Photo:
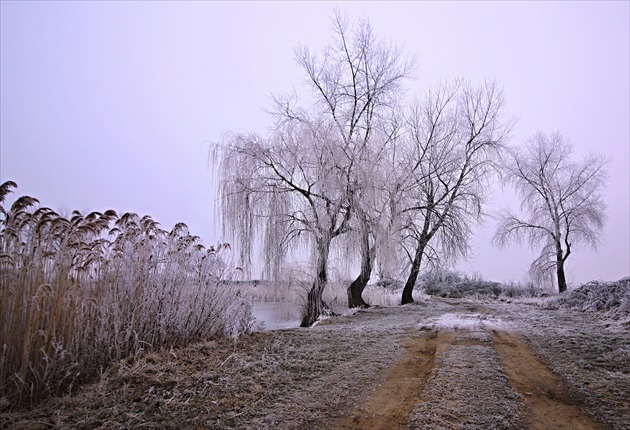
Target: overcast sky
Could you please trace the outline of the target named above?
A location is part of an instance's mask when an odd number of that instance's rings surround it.
[[[112,209],[150,215],[168,229],[181,220],[208,245],[220,239],[214,220],[214,195],[207,165],[207,143],[219,141],[224,130],[264,132],[269,120],[263,111],[271,94],[300,89],[304,78],[294,61],[293,48],[300,43],[318,50],[331,40],[330,16],[335,5],[353,21],[361,17],[369,18],[377,34],[405,47],[408,52],[417,54],[419,66],[418,80],[410,85],[410,96],[418,95],[441,79],[463,77],[472,82],[495,78],[504,88],[508,113],[518,119],[511,141],[517,145],[537,131],[560,131],[574,143],[578,156],[595,150],[609,158],[609,185],[605,193],[609,216],[603,244],[597,252],[577,248],[569,259],[568,280],[576,284],[594,279],[611,280],[630,274],[630,168],[629,1],[559,2],[312,2],[15,2],[1,1],[1,138],[0,183],[10,179],[18,183],[17,195],[31,195],[53,209],[86,211]],[[495,225],[490,219],[473,241],[474,256],[460,268],[496,280],[520,280],[530,264],[533,253],[517,246],[501,252],[489,244]],[[498,189],[489,210],[516,204]]]

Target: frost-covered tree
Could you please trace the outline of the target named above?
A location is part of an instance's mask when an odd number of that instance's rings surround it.
[[[287,252],[294,246],[311,245],[314,271],[313,280],[302,325],[309,326],[328,308],[322,299],[328,276],[327,268],[331,244],[334,239],[348,232],[361,216],[354,208],[361,206],[360,201],[374,189],[364,178],[365,162],[376,168],[377,161],[370,157],[387,145],[388,135],[385,125],[399,101],[404,80],[409,76],[413,62],[405,59],[397,47],[377,39],[368,21],[362,21],[353,28],[337,13],[333,18],[333,42],[317,57],[306,46],[296,49],[296,60],[305,73],[312,97],[307,105],[302,106],[295,96],[275,97],[270,111],[274,119],[271,132],[265,137],[249,134],[227,134],[219,145],[220,208],[224,234],[235,239],[241,250],[241,262],[245,271],[250,264],[252,245],[257,238],[262,242],[263,256],[268,275],[278,271]]]
[[[314,317],[313,321],[308,321],[303,325],[311,325],[327,308],[321,298],[328,279],[327,265],[332,240],[346,232],[349,227],[350,211],[348,190],[344,178],[344,169],[336,163],[338,145],[332,141],[331,129],[325,125],[304,120],[299,122],[286,124],[267,139],[244,135],[231,135],[224,140],[222,161],[223,181],[220,189],[222,218],[225,234],[236,239],[243,255],[242,265],[246,270],[252,251],[251,246],[258,236],[262,241],[262,252],[267,276],[273,277],[280,270],[286,252],[302,245],[312,245],[314,269],[314,282],[308,297],[308,302]]]
[[[428,92],[425,98],[414,107],[409,118],[409,145],[404,169],[407,175],[403,185],[406,206],[399,208],[406,241],[416,250],[408,251],[411,261],[411,269],[402,293],[402,304],[413,303],[412,293],[424,258],[433,257],[445,262],[467,254],[472,223],[480,221],[489,178],[496,155],[503,145],[512,124],[503,118],[504,97],[502,91],[494,81],[475,86],[457,81],[449,84],[443,84]]]
[[[348,285],[348,304],[349,308],[360,307],[365,308],[370,306],[364,301],[362,294],[370,279],[377,257],[384,263],[390,250],[389,243],[397,238],[388,234],[390,219],[388,211],[391,195],[389,191],[396,167],[390,162],[392,155],[398,146],[399,125],[394,121],[391,125],[387,138],[376,140],[381,143],[370,145],[370,150],[365,152],[365,159],[358,163],[355,175],[358,179],[352,199],[353,216],[351,220],[351,230],[346,237],[348,254],[357,254],[360,261],[360,270],[358,276]]]
[[[565,274],[565,263],[575,245],[582,244],[597,247],[605,219],[605,206],[601,193],[606,180],[605,160],[599,155],[590,155],[579,161],[572,159],[573,146],[559,133],[546,134],[539,132],[527,141],[524,147],[513,150],[505,167],[506,178],[516,189],[522,200],[521,208],[525,215],[519,216],[507,210],[503,213],[493,241],[503,247],[514,241],[526,240],[532,248],[542,244],[541,254],[532,264],[530,270],[535,279],[541,280],[555,271],[559,292],[567,290]]]

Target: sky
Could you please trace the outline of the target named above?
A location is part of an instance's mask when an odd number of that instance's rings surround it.
[[[250,131],[264,134],[271,121],[264,111],[272,95],[303,89],[304,77],[294,60],[294,48],[300,43],[318,51],[331,41],[330,18],[335,7],[355,23],[361,17],[369,19],[376,33],[417,56],[419,66],[416,80],[409,84],[408,97],[419,96],[437,82],[461,77],[473,83],[492,78],[504,87],[507,114],[517,119],[510,142],[518,146],[537,131],[559,131],[573,142],[578,158],[595,151],[608,158],[609,183],[603,195],[608,206],[608,220],[599,250],[575,249],[568,261],[568,283],[618,279],[630,275],[630,46],[630,1],[494,2],[112,2],[9,2],[0,2],[0,183],[11,179],[19,185],[16,194],[37,197],[42,205],[66,212],[114,209],[120,214],[128,211],[150,215],[169,231],[176,222],[183,222],[208,245],[222,240],[215,216],[215,196],[207,150],[227,131]],[[496,221],[490,218],[476,230],[470,259],[458,265],[461,270],[499,281],[521,281],[536,253],[521,245],[499,251],[490,244]],[[487,207],[488,213],[519,205],[512,193],[497,187]]]

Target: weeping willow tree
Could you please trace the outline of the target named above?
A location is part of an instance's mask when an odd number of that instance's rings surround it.
[[[606,160],[594,153],[579,161],[573,159],[573,148],[569,141],[559,133],[546,134],[539,132],[527,141],[526,146],[512,150],[504,165],[505,179],[515,187],[521,197],[523,214],[515,214],[506,210],[501,216],[494,239],[495,244],[504,247],[513,241],[527,240],[532,248],[542,244],[539,257],[531,264],[530,272],[534,280],[542,282],[554,273],[560,294],[566,290],[565,263],[575,245],[589,245],[596,249],[605,220],[605,205],[601,193],[606,181]]]
[[[224,234],[240,246],[242,266],[246,273],[251,268],[253,244],[260,241],[266,275],[278,272],[286,256],[297,247],[308,246],[312,249],[313,280],[302,325],[309,326],[330,309],[321,299],[328,280],[328,262],[332,241],[359,225],[356,208],[373,187],[368,186],[370,179],[363,174],[367,162],[376,170],[378,163],[372,156],[380,154],[392,138],[386,127],[399,103],[404,81],[412,73],[413,61],[403,57],[400,49],[377,38],[368,22],[363,20],[356,26],[350,26],[342,16],[335,14],[332,19],[333,41],[317,56],[304,46],[296,48],[296,61],[305,73],[306,81],[312,96],[307,105],[301,105],[296,96],[276,96],[270,111],[274,120],[270,132],[266,137],[244,133],[227,133],[218,145],[217,160],[220,180],[218,200]]]
[[[312,120],[285,124],[267,139],[262,139],[255,136],[238,134],[227,136],[224,141],[221,162],[223,180],[220,187],[222,224],[225,234],[236,239],[241,251],[241,264],[246,272],[251,264],[252,244],[257,240],[261,241],[265,276],[273,277],[278,273],[287,252],[306,245],[311,247],[314,261],[314,282],[308,296],[309,315],[314,317],[303,325],[311,325],[320,315],[330,310],[321,297],[328,279],[327,266],[332,240],[348,231],[351,210],[341,168],[337,167],[334,162],[337,145],[331,145],[330,127]]]
[[[413,303],[412,293],[424,258],[445,262],[452,261],[467,254],[472,224],[481,220],[482,208],[488,187],[487,181],[500,151],[511,128],[511,122],[503,119],[504,95],[495,82],[486,82],[475,87],[457,80],[450,83],[440,85],[428,92],[425,98],[413,108],[408,120],[409,134],[405,170],[408,174],[404,183],[406,207],[401,210],[406,241],[416,250],[409,251],[411,267],[402,295],[402,304]]]

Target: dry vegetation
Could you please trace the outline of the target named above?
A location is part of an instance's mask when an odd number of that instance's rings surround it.
[[[567,310],[548,310],[538,307],[492,300],[483,304],[474,300],[433,298],[420,306],[376,307],[347,316],[330,318],[309,329],[294,329],[245,335],[234,341],[218,338],[118,362],[95,383],[85,386],[75,395],[52,399],[29,411],[0,413],[0,427],[19,429],[123,429],[131,428],[178,429],[311,429],[368,428],[343,425],[348,417],[363,416],[370,399],[387,386],[388,371],[409,351],[420,352],[407,348],[427,336],[435,336],[434,361],[427,380],[419,389],[413,410],[409,416],[397,416],[402,428],[520,429],[529,415],[526,393],[514,393],[489,338],[494,333],[522,333],[538,358],[566,383],[567,396],[582,407],[582,413],[601,423],[603,428],[625,429],[630,416],[627,330],[590,314]],[[374,412],[379,415],[386,411],[377,408]]]
[[[322,428],[321,423],[334,421],[364,394],[363,385],[374,381],[400,354],[399,336],[405,332],[406,324],[399,325],[400,317],[404,319],[414,314],[412,308],[397,308],[402,312],[388,313],[362,313],[359,318],[334,318],[319,324],[313,329],[286,330],[245,335],[235,341],[218,338],[159,353],[152,353],[131,362],[121,361],[107,371],[97,383],[86,386],[76,395],[52,399],[30,411],[0,414],[0,428],[111,429],[145,428],[154,429],[293,429]]]
[[[457,271],[441,270],[435,270],[424,273],[420,278],[419,283],[422,288],[427,294],[444,298],[472,298],[483,299],[505,297],[503,298],[526,297],[539,297],[543,295],[548,295],[551,291],[537,287],[531,283],[525,284],[518,284],[514,283],[506,284],[484,280],[478,275],[470,276]]]
[[[32,404],[46,397],[67,393],[77,384],[95,378],[112,363],[148,351],[177,346],[219,335],[232,337],[250,331],[252,320],[250,307],[237,299],[232,288],[222,281],[227,271],[216,247],[204,248],[197,237],[190,235],[185,224],[177,224],[170,232],[163,230],[150,217],[127,213],[119,217],[111,210],[84,215],[77,211],[65,218],[47,207],[39,207],[36,199],[26,196],[18,197],[7,211],[2,205],[15,183],[7,182],[0,186],[0,400],[2,410],[17,405]]]
[[[592,281],[566,293],[553,298],[546,303],[546,307],[550,309],[556,308],[571,309],[583,312],[600,312],[616,320],[623,319],[627,322],[630,314],[630,276],[614,282],[606,282]]]

